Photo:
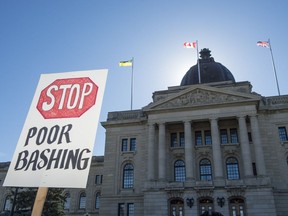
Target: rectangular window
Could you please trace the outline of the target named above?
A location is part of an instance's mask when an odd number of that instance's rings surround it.
[[[220,138],[221,144],[228,144],[228,137],[227,130],[225,129],[221,129],[220,132]]]
[[[201,131],[195,131],[195,144],[198,145],[202,145],[202,135]]]
[[[136,151],[136,138],[130,138],[130,151]]]
[[[170,146],[173,147],[184,147],[185,143],[185,141],[184,132],[172,132],[174,133],[170,133]]]
[[[248,132],[248,138],[249,142],[252,142],[252,136],[251,132]]]
[[[122,139],[121,151],[126,152],[124,151],[128,151],[128,139]]]
[[[210,130],[206,130],[205,132],[204,130],[205,140],[205,145],[212,145],[212,141],[211,132]]]
[[[171,142],[171,147],[176,147],[178,145],[177,140],[177,133],[172,133],[170,134]]]
[[[95,182],[95,184],[99,185],[103,183],[102,182],[103,175],[96,175]]]
[[[287,135],[286,127],[278,127],[279,138],[281,142],[284,142],[288,140]]]
[[[185,137],[184,132],[180,132],[180,147],[186,146],[185,145]]]
[[[124,212],[125,204],[123,203],[118,203],[118,216],[124,216]]]
[[[127,216],[134,216],[135,215],[134,204],[135,203],[128,203],[127,206]]]
[[[256,163],[252,163],[253,175],[256,176],[257,176],[257,172]]]
[[[231,143],[233,144],[237,144],[238,142],[238,138],[237,129],[233,128],[234,129],[230,129],[230,135]]]

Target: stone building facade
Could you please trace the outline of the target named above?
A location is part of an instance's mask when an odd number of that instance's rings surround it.
[[[200,215],[206,211],[209,213],[216,212],[226,216],[283,216],[288,215],[288,139],[287,135],[288,121],[288,95],[265,97],[252,91],[252,85],[248,82],[235,82],[233,75],[230,71],[211,57],[208,48],[201,51],[200,67],[202,76],[198,77],[197,65],[193,66],[183,78],[180,86],[170,87],[166,90],[153,92],[153,101],[142,109],[129,111],[109,112],[107,120],[101,124],[106,130],[105,152],[104,157],[94,157],[91,167],[86,190],[66,189],[67,200],[64,207],[67,215],[106,215],[131,216],[135,215],[152,216],[168,216]],[[1,210],[5,208],[5,189],[0,188],[0,204]],[[0,179],[4,179],[6,169],[2,162],[0,174]]]

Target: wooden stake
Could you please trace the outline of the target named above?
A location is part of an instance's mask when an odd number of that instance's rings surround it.
[[[37,193],[34,204],[32,214],[31,216],[41,216],[42,214],[43,207],[45,202],[48,190],[48,187],[39,187]]]

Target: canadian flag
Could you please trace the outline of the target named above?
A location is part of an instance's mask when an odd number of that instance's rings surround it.
[[[185,42],[184,45],[185,48],[196,48],[197,47],[197,43],[195,42]]]

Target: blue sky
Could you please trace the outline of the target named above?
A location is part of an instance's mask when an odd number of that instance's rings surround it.
[[[132,0],[51,0],[47,1],[35,0],[0,0],[0,70],[1,74],[0,97],[1,101],[0,138],[0,161],[10,161],[12,157],[41,74],[96,69],[108,69],[109,71],[100,119],[105,122],[109,111],[121,111],[130,109],[130,100],[131,68],[118,66],[119,61],[134,58],[134,86],[133,109],[140,109],[152,101],[152,92],[165,89],[169,86],[177,86],[190,67],[197,63],[196,50],[183,48],[183,43],[198,40],[199,44],[199,51],[203,48],[209,48],[216,62],[220,62],[230,70],[234,76],[236,81],[250,81],[254,91],[264,96],[278,95],[269,49],[255,46],[257,41],[270,39],[272,45],[281,94],[288,94],[287,76],[288,67],[287,54],[288,46],[286,42],[288,31],[287,25],[288,19],[288,1],[283,0],[275,1],[270,0],[264,1],[255,0],[231,1],[218,0],[196,1]],[[94,155],[104,155],[105,131],[99,123],[95,146]]]

